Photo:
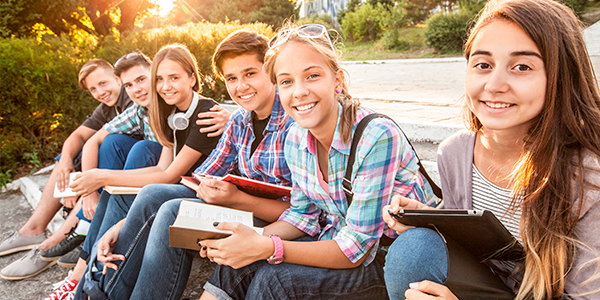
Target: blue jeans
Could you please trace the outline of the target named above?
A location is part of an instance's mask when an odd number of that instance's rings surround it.
[[[384,283],[383,268],[385,253],[380,250],[374,261],[367,266],[360,265],[350,269],[332,269],[312,267],[287,263],[272,265],[268,264],[265,259],[236,270],[228,266],[218,265],[209,280],[203,288],[218,299],[388,299]],[[316,240],[310,237],[306,237],[296,240],[306,242]]]
[[[139,275],[162,275],[158,273],[172,274],[170,270],[151,263],[145,270],[140,271],[147,254],[158,259],[154,260],[159,264],[164,263],[170,263],[175,260],[178,254],[173,255],[164,253],[160,249],[168,249],[185,256],[182,260],[190,262],[189,267],[184,262],[178,270],[188,275],[191,264],[191,258],[187,258],[186,253],[182,254],[176,251],[184,252],[188,250],[168,247],[168,225],[172,224],[167,213],[164,218],[156,219],[161,224],[156,228],[166,230],[166,238],[152,238],[149,244],[149,236],[160,207],[169,200],[177,198],[196,198],[196,192],[180,184],[154,184],[145,186],[138,194],[130,209],[113,252],[124,255],[127,259],[122,262],[116,262],[119,268],[116,272],[109,268],[106,275],[101,275],[103,264],[96,261],[96,246],[92,248],[90,259],[82,280],[83,284],[79,284],[74,299],[84,299],[85,292],[93,299],[104,299],[108,297],[112,299],[135,299],[134,290]],[[169,299],[168,296],[153,296],[157,293],[168,293],[173,290],[177,292],[180,288],[176,286],[169,289],[158,281],[150,281],[138,287],[145,294],[139,297],[146,300],[151,295],[157,299]],[[177,281],[177,278],[162,276],[161,279]],[[165,208],[165,212],[170,211],[174,207],[170,205]],[[184,282],[179,295],[186,286]],[[147,247],[147,243],[152,246]],[[195,254],[195,250],[190,252]],[[152,289],[152,293],[147,292]]]
[[[154,166],[158,163],[163,146],[156,142],[145,140],[139,140],[123,134],[110,134],[104,140],[99,148],[98,161],[98,169],[105,169],[122,170],[143,168],[145,167]],[[76,215],[81,219],[90,222],[83,214],[83,208]],[[88,245],[86,253],[89,253],[89,249],[92,245]],[[95,242],[95,238],[91,243]]]
[[[409,288],[409,284],[413,282],[419,282],[423,280],[428,280],[439,283],[445,282],[448,272],[448,262],[446,248],[442,239],[437,232],[426,228],[412,228],[402,233],[389,248],[385,259],[384,274],[387,288],[390,299],[404,299],[404,293]]]
[[[126,135],[118,134],[111,134],[104,139],[99,151],[98,168],[107,169],[135,169],[153,166],[157,164],[161,154],[162,146],[156,142],[144,140],[140,141]],[[135,198],[135,195],[112,195],[106,192],[102,192],[91,223],[80,257],[86,260],[96,239],[101,236],[119,221],[126,217],[128,211]]]

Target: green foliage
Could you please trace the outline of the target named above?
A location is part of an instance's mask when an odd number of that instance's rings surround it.
[[[12,179],[10,174],[12,171],[13,170],[8,170],[4,172],[0,172],[0,189],[1,189],[7,185],[8,183],[12,182]]]
[[[398,30],[409,24],[406,18],[406,10],[400,5],[393,7],[379,3],[374,6],[368,3],[366,3],[357,8],[355,11],[348,13],[342,22],[342,32],[346,40],[353,42],[365,42],[378,40],[383,35],[389,43],[390,49],[396,47],[391,45],[398,42],[399,38]]]
[[[472,25],[475,15],[471,13],[441,13],[433,15],[427,22],[428,29],[425,35],[427,44],[442,53],[461,52],[465,40],[467,36],[468,32]]]
[[[337,15],[337,23],[341,25],[347,13],[353,12],[358,8],[361,3],[361,0],[349,0],[347,3],[345,8],[340,10]]]
[[[24,159],[32,166],[32,170],[29,172],[32,174],[36,172],[37,168],[41,167],[43,166],[41,162],[38,157],[38,151],[35,151],[32,153],[27,152],[23,154],[23,159]]]
[[[83,54],[79,45],[74,45],[65,38],[51,38],[42,42],[32,39],[0,39],[0,108],[0,162],[0,174],[10,169],[16,169],[20,166],[30,164],[31,157],[27,157],[23,153],[36,153],[37,161],[44,161],[56,155],[68,134],[76,128],[98,103],[87,93],[78,88],[77,83],[78,70],[81,65]]]
[[[426,28],[410,26],[412,27],[405,27],[398,30],[390,30],[385,32],[379,43],[384,49],[399,51],[420,51],[426,49],[424,33]]]
[[[286,20],[298,18],[299,8],[296,1],[284,0],[229,0],[225,1],[216,1],[210,10],[208,19],[213,22],[227,22],[230,20],[238,20],[242,23],[247,23],[262,22],[277,28],[283,25]]]
[[[581,18],[581,17],[589,3],[589,1],[587,0],[558,0],[572,9],[579,18]]]
[[[6,0],[0,3],[0,36],[5,37],[15,36],[20,37],[33,37],[44,31],[50,30],[57,35],[65,34],[74,35],[83,32],[93,36],[106,36],[113,32],[123,32],[132,30],[137,19],[147,14],[149,9],[155,6],[148,0],[130,0],[124,1],[114,0]]]
[[[414,25],[421,24],[430,17],[431,11],[435,8],[440,8],[444,11],[451,11],[455,4],[457,0],[399,0],[398,2],[403,5],[407,12],[407,19]]]
[[[136,32],[121,36],[120,40],[113,36],[108,37],[97,51],[96,55],[109,61],[114,62],[125,53],[139,50],[151,57],[164,45],[172,43],[178,43],[185,44],[198,61],[198,66],[204,81],[203,95],[219,101],[229,98],[224,84],[212,73],[211,62],[212,56],[217,45],[230,33],[241,28],[249,28],[270,37],[274,34],[270,26],[262,23],[258,23],[242,25],[238,22],[216,23],[199,22],[201,23],[188,23],[182,26],[166,26],[159,29],[153,29]]]
[[[487,0],[459,0],[458,2],[458,6],[461,12],[468,13],[477,14],[480,10],[484,9],[483,8],[487,2]]]
[[[383,33],[384,23],[389,13],[387,9],[383,5],[379,4],[375,7],[368,3],[366,3],[358,7],[355,11],[347,13],[342,21],[342,33],[346,41],[353,43],[356,42],[365,42],[377,40]]]

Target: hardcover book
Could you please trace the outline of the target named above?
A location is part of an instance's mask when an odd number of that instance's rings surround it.
[[[287,186],[283,186],[251,179],[231,174],[222,177],[212,176],[216,179],[234,184],[241,190],[251,195],[265,198],[276,199],[287,196],[290,196],[292,188]],[[182,176],[181,183],[193,190],[197,190],[200,182],[207,176],[193,173],[192,176]]]
[[[177,218],[174,223],[169,229],[169,241],[171,247],[175,247],[196,250],[200,250],[199,241],[206,239],[217,239],[227,237],[233,233],[230,231],[215,229],[212,222],[238,222],[254,229],[257,233],[262,234],[263,228],[258,228],[253,226],[253,216],[252,212],[248,212],[189,200],[182,200],[180,206]]]

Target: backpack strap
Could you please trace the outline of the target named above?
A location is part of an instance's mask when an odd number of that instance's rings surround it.
[[[353,199],[352,176],[353,166],[355,159],[357,146],[363,134],[365,128],[372,119],[379,118],[386,118],[394,122],[408,142],[417,158],[419,167],[418,171],[424,176],[431,186],[436,197],[442,200],[442,192],[441,190],[430,177],[423,166],[412,144],[398,124],[388,116],[380,113],[373,113],[363,118],[359,123],[354,133],[349,157],[343,182],[343,189],[346,196],[349,207]],[[380,246],[389,246],[393,243],[394,239],[384,235],[380,239]]]
[[[353,199],[352,182],[352,174],[356,153],[356,149],[366,127],[371,120],[377,118],[386,118],[394,122],[408,142],[417,157],[419,169],[418,170],[426,179],[429,183],[436,197],[442,200],[442,191],[431,178],[423,166],[414,148],[399,125],[387,115],[379,113],[374,113],[366,116],[360,121],[354,133],[349,157],[343,182],[343,189],[348,202],[349,207]]]

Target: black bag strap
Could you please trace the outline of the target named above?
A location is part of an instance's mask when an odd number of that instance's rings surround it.
[[[419,169],[418,171],[424,176],[431,186],[435,196],[442,200],[442,191],[429,176],[422,164],[412,144],[405,134],[402,129],[395,121],[385,114],[377,113],[373,113],[363,118],[359,123],[354,133],[349,157],[343,182],[343,189],[346,196],[349,207],[353,199],[352,176],[353,166],[355,159],[357,146],[363,134],[365,128],[372,119],[379,118],[386,118],[394,122],[408,142],[417,157]],[[382,234],[380,241],[380,246],[389,246],[393,243],[394,239]]]
[[[349,207],[353,199],[352,182],[352,174],[356,153],[356,149],[366,127],[371,120],[377,118],[386,118],[394,122],[408,142],[417,157],[419,169],[418,171],[424,176],[431,186],[436,197],[442,200],[442,191],[429,176],[422,164],[412,145],[399,125],[387,115],[379,113],[373,113],[363,118],[359,123],[354,133],[349,157],[343,182],[343,189],[348,202]]]

